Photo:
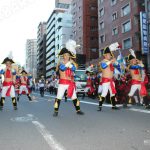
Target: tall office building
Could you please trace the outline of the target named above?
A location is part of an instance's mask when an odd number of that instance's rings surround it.
[[[36,78],[37,76],[37,40],[35,39],[28,39],[26,42],[26,70],[30,73],[32,74],[33,78]]]
[[[55,8],[61,8],[68,9],[71,3],[71,0],[55,0]]]
[[[37,38],[37,77],[39,78],[43,75],[45,78],[46,76],[46,22],[40,22],[38,27]]]
[[[66,2],[68,1],[58,0],[60,1],[56,1],[56,7],[58,7],[54,9],[47,22],[47,26],[46,43],[46,77],[47,79],[51,77],[54,74],[57,62],[58,62],[58,54],[61,49],[62,48],[66,45],[65,44],[72,36],[71,37],[72,31],[72,15],[68,13],[69,3]],[[70,2],[69,0],[68,2]]]
[[[71,6],[71,10],[73,17],[73,38],[77,43],[81,45],[77,50],[77,54],[82,54],[86,56],[86,62],[91,64],[92,60],[97,59],[99,58],[98,37],[98,0],[72,0]]]

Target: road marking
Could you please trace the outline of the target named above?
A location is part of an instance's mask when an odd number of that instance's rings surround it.
[[[144,113],[145,113],[149,114],[150,112],[150,111],[146,110],[138,109],[133,108],[129,108],[128,110],[133,111]],[[98,106],[98,103],[91,102],[85,101],[80,101],[81,103],[93,105]],[[113,106],[110,104],[103,104],[103,106],[111,108]],[[46,94],[44,95],[52,98],[55,98],[57,96],[46,95]],[[123,107],[123,105],[119,104],[121,105],[116,105],[119,107]],[[68,101],[73,101],[70,99],[68,99]],[[38,95],[40,94],[37,93],[33,93]],[[128,105],[130,107],[133,105]]]
[[[98,106],[98,103],[96,103],[85,101],[79,101],[82,103],[94,105]],[[108,104],[103,104],[103,106],[108,107],[112,107],[112,105]],[[122,107],[122,105],[117,105],[118,107]]]
[[[140,109],[130,108],[129,110],[137,112],[147,113],[150,114],[150,111]]]
[[[48,132],[50,131],[47,131],[44,125],[37,121],[32,121],[32,122],[43,137],[51,148],[54,150],[65,150],[63,146],[59,144],[53,136],[53,135]]]
[[[53,135],[51,134],[50,133],[48,130],[46,130],[45,126],[41,123],[37,121],[35,121],[39,119],[33,116],[35,115],[31,114],[28,114],[24,117],[20,117],[12,118],[9,120],[22,123],[27,122],[32,122],[32,123],[36,128],[45,140],[50,147],[51,149],[56,150],[65,150],[65,148],[57,142]]]
[[[150,146],[150,139],[146,140],[144,140],[144,145],[146,145]]]
[[[28,122],[33,120],[34,119],[38,119],[34,117],[35,116],[31,114],[27,114],[27,116],[23,117],[18,117],[9,119],[12,121],[21,122]]]

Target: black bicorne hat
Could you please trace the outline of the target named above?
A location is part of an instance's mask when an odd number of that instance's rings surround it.
[[[66,53],[70,54],[71,57],[74,58],[76,57],[66,48],[62,48],[59,54],[57,55],[61,56]]]
[[[108,53],[110,53],[112,57],[114,56],[110,50],[110,48],[108,47],[106,47],[103,52],[103,56],[104,55]]]
[[[11,59],[7,57],[3,60],[2,64],[6,64],[4,63],[9,62],[13,63],[15,62]]]
[[[24,70],[22,70],[21,74],[26,73],[24,74],[29,74]]]
[[[136,59],[133,55],[129,54],[128,57],[128,61],[133,60],[131,59]]]

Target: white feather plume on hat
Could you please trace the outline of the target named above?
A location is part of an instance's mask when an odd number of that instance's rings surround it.
[[[119,43],[117,42],[114,43],[109,46],[110,51],[115,51],[119,49]]]
[[[76,44],[76,41],[69,39],[66,43],[66,48],[74,55],[76,55],[76,47],[80,46]]]
[[[129,49],[130,52],[133,57],[134,55],[135,59],[136,57],[135,53],[133,49]]]

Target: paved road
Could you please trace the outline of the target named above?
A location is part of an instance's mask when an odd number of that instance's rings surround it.
[[[146,111],[139,107],[132,107],[129,109],[122,109],[118,111],[113,111],[108,107],[104,107],[102,112],[97,112],[96,101],[91,99],[85,98],[81,104],[81,107],[85,114],[84,116],[80,116],[76,115],[73,105],[71,101],[61,103],[59,115],[56,119],[52,116],[53,112],[53,107],[54,99],[47,96],[42,98],[37,94],[35,93],[33,102],[29,102],[25,96],[22,96],[18,105],[19,110],[15,111],[13,110],[11,102],[9,98],[6,100],[4,110],[0,114],[0,150],[67,150],[150,150],[150,111]]]

